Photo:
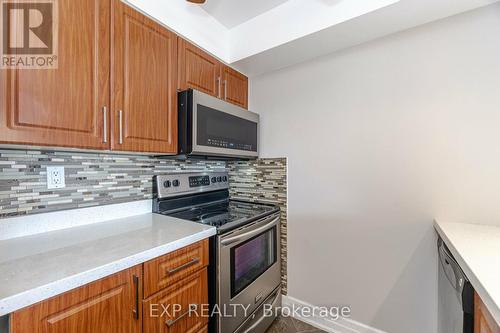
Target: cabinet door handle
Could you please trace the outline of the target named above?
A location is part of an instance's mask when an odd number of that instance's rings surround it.
[[[227,80],[224,80],[224,100],[227,100]]]
[[[221,77],[219,76],[216,81],[217,81],[217,97],[220,98],[221,98]]]
[[[183,318],[189,314],[193,311],[196,311],[197,305],[193,304],[190,304],[189,306],[189,310],[184,313],[175,319],[173,320],[171,319],[166,321],[165,324],[169,327],[173,326],[176,323]]]
[[[102,109],[103,115],[103,143],[107,143],[108,142],[107,135],[108,137],[107,120],[107,108],[105,105]]]
[[[135,289],[135,308],[133,311],[134,319],[139,320],[139,277],[136,275],[133,276],[133,281]]]
[[[195,257],[190,260],[190,261],[175,268],[171,269],[167,269],[167,274],[171,275],[181,270],[191,266],[198,263],[200,260],[199,258]]]
[[[119,143],[120,145],[123,144],[123,112],[121,109],[119,112]]]

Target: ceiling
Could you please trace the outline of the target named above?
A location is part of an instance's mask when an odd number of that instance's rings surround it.
[[[494,3],[500,0],[208,0],[202,7],[183,0],[160,1],[156,0],[124,0],[162,23],[181,36],[251,77],[299,63],[401,31]]]
[[[207,0],[202,8],[227,28],[232,28],[251,19],[272,9],[288,1],[289,0]]]

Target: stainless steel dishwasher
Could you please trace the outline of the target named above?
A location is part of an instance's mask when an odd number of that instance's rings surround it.
[[[439,266],[438,289],[439,298],[438,311],[438,333],[474,333],[474,290],[470,282],[449,250],[440,237],[438,241]]]

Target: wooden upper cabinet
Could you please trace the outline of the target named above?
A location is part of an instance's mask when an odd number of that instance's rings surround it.
[[[177,94],[176,90],[177,82],[177,39],[176,35],[149,18],[118,0],[113,0],[112,79],[112,149],[114,150],[177,154]]]
[[[11,314],[11,333],[140,333],[142,329],[142,307],[139,301],[142,297],[141,290],[141,266],[139,265],[50,299],[18,311]]]
[[[242,74],[231,68],[227,66],[222,66],[221,74],[223,87],[223,99],[229,102],[239,106],[243,108],[248,108],[248,78]]]
[[[104,142],[104,127],[106,114],[102,109],[109,106],[109,55],[110,33],[110,0],[57,0],[59,21],[58,38],[58,69],[18,69],[0,70],[0,143],[55,146],[97,149],[107,149],[109,144]]]
[[[184,90],[190,88],[195,89],[213,96],[221,98],[221,65],[219,61],[205,52],[181,38],[178,38],[178,85],[179,89]]]
[[[182,90],[191,88],[225,100],[231,103],[244,108],[248,108],[248,78],[235,70],[225,65],[207,53],[183,39],[178,37],[178,62],[179,66],[178,71],[178,88]]]

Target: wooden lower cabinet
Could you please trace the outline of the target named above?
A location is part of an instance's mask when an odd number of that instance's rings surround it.
[[[500,326],[498,325],[477,293],[475,293],[474,300],[474,304],[475,308],[474,313],[474,333],[500,333]]]
[[[208,318],[206,313],[208,300],[207,272],[208,260],[208,240],[204,240],[134,267],[17,311],[11,314],[10,333],[141,333],[207,333]],[[149,279],[156,288],[162,280],[168,282],[150,296],[146,294],[147,299],[142,292],[147,284],[143,277],[146,273],[159,275],[157,279]],[[165,279],[161,272],[172,270],[177,274],[172,274],[172,279]],[[195,264],[187,265],[182,261],[194,256],[198,259]]]
[[[141,308],[136,301],[142,299],[141,288],[141,266],[137,266],[113,275],[18,311],[11,314],[11,333],[130,333],[141,332]]]
[[[173,252],[144,263],[144,297],[146,298],[159,291],[187,277],[193,273],[203,268],[208,266],[209,259],[208,246],[209,248],[208,239],[188,246]]]
[[[200,333],[208,333],[208,326],[203,327],[200,331],[197,332]]]
[[[208,317],[203,313],[204,305],[208,303],[207,270],[206,268],[193,274],[187,278],[161,291],[144,301],[143,306],[143,322],[144,332],[151,333],[196,333],[203,330],[208,322]]]

